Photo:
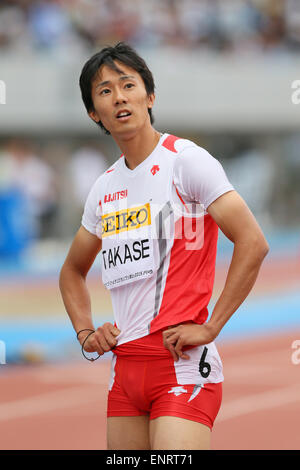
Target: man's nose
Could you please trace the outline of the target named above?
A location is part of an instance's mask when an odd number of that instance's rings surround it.
[[[117,88],[115,91],[115,95],[114,98],[115,104],[125,103],[127,102],[127,98],[122,89],[121,88]]]

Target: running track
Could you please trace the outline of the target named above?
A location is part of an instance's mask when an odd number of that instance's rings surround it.
[[[110,361],[102,359],[92,364],[81,358],[79,362],[34,364],[30,365],[0,365],[0,450],[8,450],[105,449],[106,403]],[[294,308],[293,326],[270,332],[269,336],[262,334],[269,330],[261,328],[259,335],[253,334],[237,341],[238,335],[234,338],[220,339],[216,341],[223,362],[225,379],[223,391],[223,403],[215,424],[212,440],[212,449],[284,449],[300,449],[298,418],[300,414],[300,365],[292,364],[293,342],[300,339],[300,324],[295,320],[298,308]],[[60,311],[65,315],[62,306],[58,306],[57,283],[26,284],[23,278],[20,286],[14,282],[2,282],[1,295],[3,310],[12,319],[16,317],[17,321],[31,313],[37,320],[44,321],[45,311]],[[298,291],[300,276],[299,251],[293,256],[268,260],[263,266],[250,297],[259,298],[267,294],[276,297],[291,292]],[[224,283],[227,265],[220,263],[216,273],[215,296],[219,293]],[[101,300],[100,310],[108,311],[109,303],[103,292],[99,293],[100,286],[91,282]],[[280,316],[289,317],[288,308],[283,308]]]
[[[84,360],[75,363],[22,366],[5,366],[0,369],[0,388],[1,392],[0,413],[0,432],[1,438],[0,449],[12,450],[13,449],[50,450],[65,449],[70,450],[105,449],[106,398],[110,361],[102,359],[92,364]],[[223,361],[225,379],[223,391],[223,404],[215,424],[212,442],[212,449],[300,449],[298,416],[300,416],[300,365],[292,364],[292,344],[296,339],[300,340],[300,330],[280,335],[248,340],[216,343]]]

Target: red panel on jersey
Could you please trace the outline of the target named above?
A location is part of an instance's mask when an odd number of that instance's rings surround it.
[[[157,316],[151,321],[150,333],[156,331],[169,325],[174,325],[189,320],[201,324],[206,321],[208,315],[207,306],[210,300],[212,292],[214,280],[218,233],[218,226],[211,216],[208,214],[204,216],[204,240],[202,249],[192,250],[186,250],[186,243],[191,243],[191,239],[184,236],[175,238],[170,257],[170,262],[160,309]],[[175,223],[175,233],[183,233],[183,217]],[[192,219],[194,224],[196,219]],[[193,232],[196,230],[192,227]]]
[[[174,146],[174,142],[175,144],[176,140],[180,140],[178,139],[180,138],[173,135],[169,135],[164,141],[162,144],[162,146],[163,146],[169,150],[175,153],[178,153]]]

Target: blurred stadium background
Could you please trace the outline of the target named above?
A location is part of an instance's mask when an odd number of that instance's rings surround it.
[[[2,0],[0,6],[0,81],[4,84],[0,109],[0,340],[5,348],[6,364],[0,365],[0,378],[16,367],[60,363],[81,361],[81,352],[58,292],[58,274],[72,239],[80,224],[83,205],[89,189],[98,175],[119,157],[119,149],[88,118],[82,104],[78,82],[81,69],[86,60],[103,46],[125,40],[136,48],[150,66],[156,82],[155,127],[159,130],[192,139],[221,161],[231,182],[245,199],[261,225],[270,245],[270,252],[255,287],[246,301],[221,333],[219,341],[230,345],[239,340],[292,331],[296,340],[300,335],[299,305],[300,257],[300,107],[295,81],[300,80],[300,2],[295,0],[120,0]],[[110,298],[101,283],[99,262],[96,262],[88,277],[96,326],[112,319]],[[223,285],[233,246],[220,233],[216,280],[212,306]],[[287,356],[291,346],[286,344]],[[299,376],[299,368],[292,371]]]

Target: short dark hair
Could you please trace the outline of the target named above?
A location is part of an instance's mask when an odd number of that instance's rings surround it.
[[[115,63],[116,60],[130,67],[140,74],[146,89],[147,95],[153,94],[155,88],[153,76],[146,63],[131,46],[123,42],[120,42],[114,46],[109,46],[104,48],[99,52],[93,55],[85,64],[81,72],[79,83],[80,86],[82,99],[88,113],[94,111],[94,107],[91,93],[92,83],[100,67],[104,64],[121,74],[122,72]],[[109,135],[110,133],[103,125],[100,120],[97,124],[103,129],[105,133]],[[154,120],[151,108],[148,108],[151,124],[155,121]]]

